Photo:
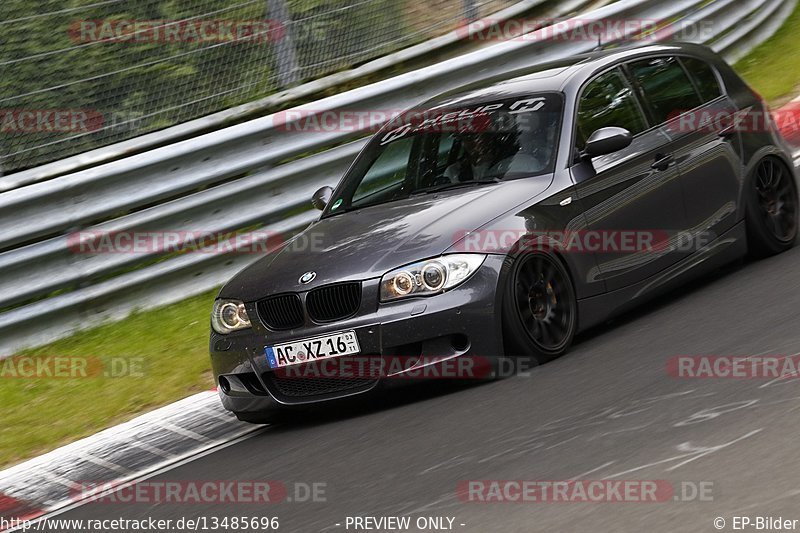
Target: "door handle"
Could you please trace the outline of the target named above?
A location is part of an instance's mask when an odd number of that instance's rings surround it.
[[[660,171],[664,171],[668,169],[671,164],[675,161],[673,154],[656,154],[656,161],[652,164],[651,168]]]

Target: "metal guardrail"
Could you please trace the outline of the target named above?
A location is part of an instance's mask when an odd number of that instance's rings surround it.
[[[310,210],[309,197],[320,185],[335,184],[364,143],[361,132],[341,131],[310,133],[281,127],[283,115],[277,113],[100,166],[0,193],[0,311],[0,351],[5,356],[22,347],[44,343],[81,328],[124,317],[134,310],[168,304],[214,288],[257,257],[250,254],[187,253],[163,258],[156,254],[75,254],[68,244],[73,231],[102,232],[202,231],[221,232],[262,225],[277,233],[290,234],[304,227],[318,216]],[[434,95],[470,82],[500,76],[542,62],[592,50],[597,43],[581,40],[546,39],[533,37],[504,42],[390,79],[326,98],[303,108],[317,112],[376,109],[403,109]],[[738,58],[771,34],[793,10],[798,0],[677,0],[667,3],[654,0],[621,0],[572,20],[570,27],[587,26],[595,19],[664,21],[665,26],[695,26],[714,21],[696,42],[705,42],[729,59]]]
[[[396,68],[404,63],[433,55],[463,40],[465,36],[463,27],[440,36],[367,62],[354,68],[328,75],[254,101],[127,140],[12,174],[0,181],[0,192],[2,192],[101,164],[160,146],[267,114],[269,110],[285,108],[291,102],[313,99],[314,96],[388,69]],[[522,17],[534,10],[544,19],[566,17],[598,0],[568,0],[546,10],[543,5],[546,0],[521,0],[516,3],[491,15],[491,20],[499,24]]]
[[[25,134],[3,135],[0,166],[8,174],[137,137],[257,99],[417,44],[456,28],[464,20],[487,16],[514,5],[519,0],[439,0],[435,3],[388,0],[195,0],[175,3],[146,0],[105,0],[92,2],[73,2],[65,9],[61,2],[4,2],[0,14],[0,65],[5,89],[0,95],[0,108],[19,112],[3,114],[5,131],[23,130]],[[80,119],[70,128],[32,127],[26,116],[56,109],[73,111]]]

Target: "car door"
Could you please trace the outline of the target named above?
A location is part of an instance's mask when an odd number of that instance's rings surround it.
[[[624,150],[590,160],[577,157],[571,169],[577,195],[586,215],[586,223],[590,231],[608,237],[595,253],[598,265],[596,277],[604,280],[609,291],[640,282],[678,262],[685,254],[669,245],[676,229],[685,227],[686,218],[677,165],[664,157],[664,147],[670,140],[661,129],[650,125],[630,84],[621,68],[615,68],[600,75],[586,85],[580,93],[576,118],[575,149],[578,154],[588,137],[597,129],[614,126],[628,129],[634,136],[632,144]],[[631,234],[635,236],[633,245],[619,236]]]
[[[626,66],[634,84],[641,92],[646,109],[652,122],[663,125],[663,131],[670,139],[663,156],[674,159],[680,172],[687,219],[686,233],[682,240],[687,249],[695,250],[727,231],[735,224],[741,172],[740,144],[739,135],[732,126],[732,117],[737,110],[733,101],[723,95],[718,78],[712,67],[701,60],[689,57],[663,56],[632,62]]]

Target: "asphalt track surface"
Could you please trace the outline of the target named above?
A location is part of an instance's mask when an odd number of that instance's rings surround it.
[[[364,531],[346,527],[347,516],[412,516],[453,516],[455,532],[513,531],[597,532],[602,531],[717,531],[712,521],[718,517],[726,519],[725,531],[732,531],[733,516],[800,518],[800,447],[800,379],[679,379],[667,373],[667,362],[676,355],[750,356],[800,353],[800,247],[785,254],[763,261],[734,264],[579,337],[569,355],[522,376],[477,385],[433,383],[405,389],[337,409],[301,423],[266,428],[247,439],[163,473],[148,481],[279,480],[291,488],[296,483],[325,483],[324,502],[285,502],[266,506],[254,504],[128,504],[95,502],[70,510],[57,518],[128,519],[243,516],[278,516],[282,532]],[[668,480],[679,493],[684,484],[713,483],[710,501],[667,501],[652,503],[465,503],[456,494],[459,483],[468,480],[577,480]]]

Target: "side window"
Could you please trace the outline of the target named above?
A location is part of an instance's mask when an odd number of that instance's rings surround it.
[[[451,134],[446,136],[442,136],[439,140],[437,154],[437,170],[443,171],[447,167],[450,162],[452,149],[454,148],[455,136]]]
[[[705,62],[695,58],[685,57],[681,57],[680,60],[686,68],[699,91],[704,103],[713,100],[722,95],[722,92],[718,80],[713,68]]]
[[[701,101],[685,71],[675,57],[657,57],[631,63],[629,67],[632,75],[642,90],[644,98],[651,112],[655,124],[660,124],[666,122],[682,113],[702,105]]]
[[[588,84],[580,98],[578,113],[576,147],[583,147],[589,137],[597,130],[604,127],[623,127],[635,135],[647,129],[647,125],[636,103],[634,95],[617,69],[613,70],[599,77]]]
[[[419,150],[413,151],[415,159],[411,162],[410,173],[414,188],[421,188],[433,186],[440,177],[444,175],[446,168],[456,160],[459,147],[455,140],[454,134],[450,133],[432,134],[418,136]]]
[[[351,205],[356,206],[363,200],[373,195],[391,190],[401,185],[406,178],[414,138],[410,136],[391,143],[376,159],[354,193]]]

